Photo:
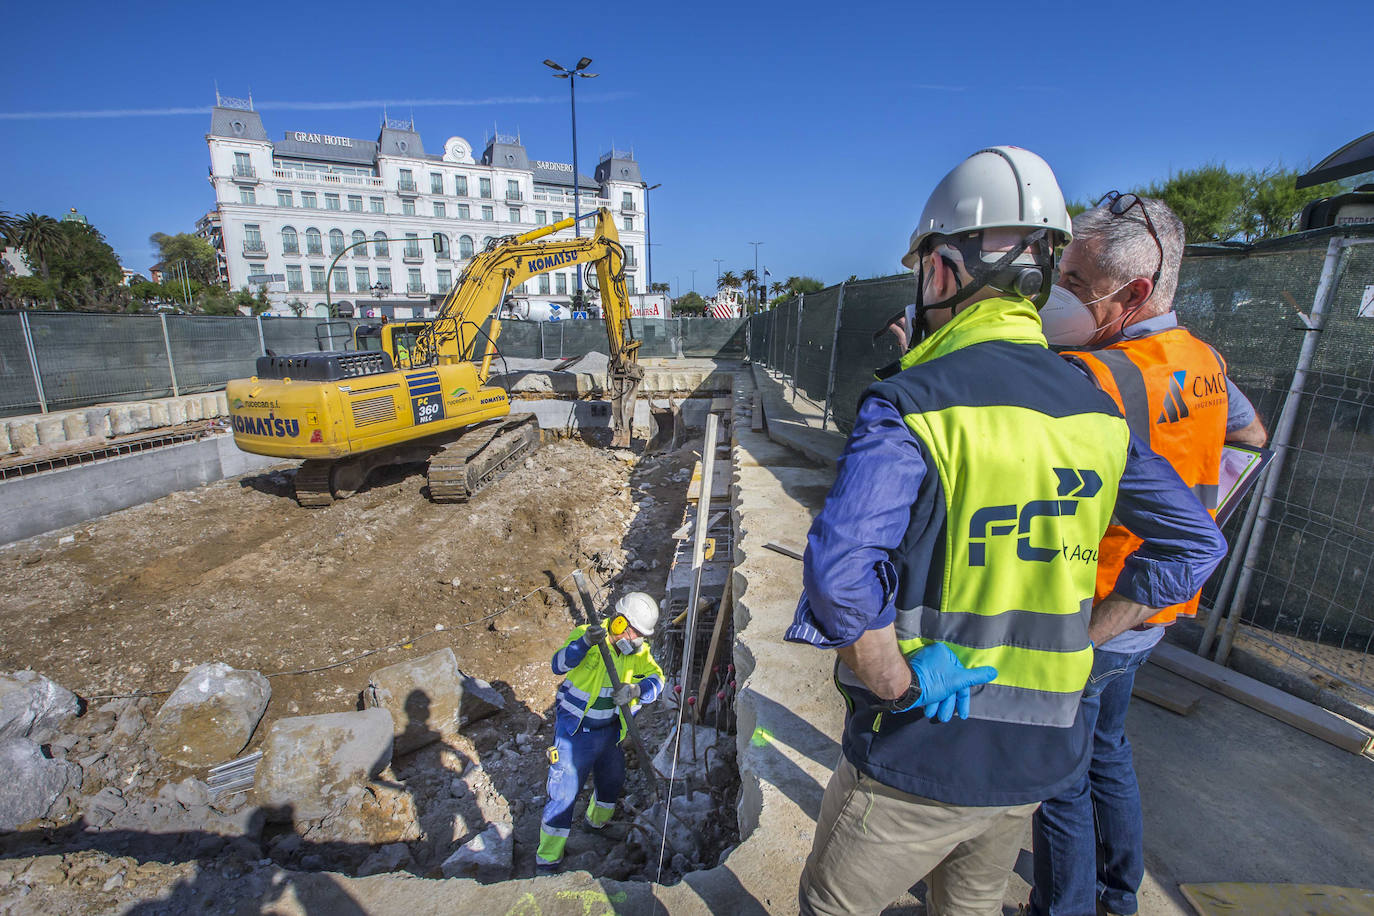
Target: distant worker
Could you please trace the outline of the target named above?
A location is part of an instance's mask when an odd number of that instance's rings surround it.
[[[812,849],[799,882],[802,914],[875,914],[925,876],[931,914],[998,914],[1031,811],[1082,778],[1090,735],[1079,702],[1093,662],[1088,630],[1188,599],[1220,562],[1226,546],[1214,522],[1169,466],[1133,438],[1113,403],[1082,374],[1047,348],[1037,312],[1047,299],[1059,248],[1072,236],[1063,196],[1047,163],[1023,148],[997,147],[977,152],[942,179],[927,202],[903,263],[917,272],[917,301],[888,322],[903,354],[863,396],[830,493],[807,538],[802,596],[786,639],[837,650],[836,679],[847,706],[841,758],[825,791]],[[1129,559],[1112,595],[1093,607],[1096,548],[1113,514],[1145,540]]]
[[[1062,255],[1060,280],[1040,316],[1050,345],[1084,349],[1064,354],[1087,370],[1121,410],[1135,436],[1169,463],[1215,516],[1223,444],[1263,445],[1267,435],[1250,402],[1230,379],[1222,356],[1181,326],[1173,309],[1184,243],[1184,225],[1164,201],[1113,192],[1073,220],[1074,239]],[[1102,910],[1123,916],[1137,912],[1136,894],[1144,874],[1142,810],[1125,721],[1136,672],[1176,618],[1196,616],[1200,596],[1196,592],[1188,600],[1136,621],[1113,639],[1097,632],[1093,667],[1083,699],[1083,715],[1093,734],[1091,767],[1081,779],[1041,807],[1034,818],[1035,881],[1029,909],[1038,916],[1092,916]],[[1111,592],[1139,539],[1121,525],[1110,525],[1100,547],[1094,600],[1101,601]]]
[[[634,708],[652,702],[663,690],[663,674],[644,639],[653,634],[659,617],[658,603],[644,592],[632,592],[619,599],[606,629],[596,624],[576,627],[552,660],[553,673],[567,675],[556,694],[555,742],[548,752],[547,802],[542,819],[535,866],[542,871],[553,870],[563,858],[577,796],[590,773],[594,788],[586,813],[587,825],[599,830],[609,822],[625,780],[625,761],[620,745],[628,730],[619,707]],[[616,692],[598,647],[609,633],[614,664],[622,685]]]

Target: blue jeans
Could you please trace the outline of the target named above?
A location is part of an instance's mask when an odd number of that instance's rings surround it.
[[[1142,810],[1131,750],[1124,728],[1136,670],[1147,660],[1151,650],[1132,653],[1116,653],[1098,649],[1082,701],[1085,718],[1094,725],[1090,767],[1082,780],[1059,796],[1043,803],[1033,818],[1034,883],[1029,910],[1035,916],[1096,916],[1098,899],[1113,914],[1134,914],[1137,910],[1136,893],[1144,875]]]

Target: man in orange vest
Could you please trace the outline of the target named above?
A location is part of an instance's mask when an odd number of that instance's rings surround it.
[[[1047,340],[1088,373],[1117,404],[1135,436],[1170,463],[1207,509],[1216,515],[1221,454],[1225,442],[1263,446],[1267,435],[1250,402],[1229,379],[1222,355],[1181,327],[1172,308],[1184,243],[1184,225],[1163,201],[1113,192],[1073,220],[1074,240],[1063,253],[1058,283],[1040,314]],[[1139,792],[1124,724],[1136,671],[1178,616],[1195,616],[1200,596],[1153,614],[1148,619],[1094,620],[1089,633],[1096,647],[1094,663],[1082,703],[1096,715],[1090,765],[1080,783],[1042,805],[1034,818],[1035,881],[1028,910],[1036,916],[1087,916],[1137,913],[1136,893],[1144,874],[1142,817]],[[1111,593],[1125,561],[1141,542],[1122,526],[1110,526],[1099,548],[1096,601]]]

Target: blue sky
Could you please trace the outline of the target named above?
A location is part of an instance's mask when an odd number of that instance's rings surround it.
[[[927,3],[462,4],[258,4],[245,0],[230,4],[17,4],[6,10],[6,54],[0,86],[0,210],[62,214],[74,205],[105,233],[127,266],[144,271],[153,259],[150,233],[186,231],[214,203],[206,177],[208,113],[16,118],[20,113],[198,109],[212,104],[215,80],[226,95],[254,94],[270,137],[296,130],[369,138],[376,136],[383,99],[409,115],[408,98],[477,103],[414,106],[414,118],[430,153],[455,133],[479,146],[492,126],[521,135],[532,158],[569,160],[568,88],[539,62],[592,56],[599,78],[579,83],[579,147],[586,173],[609,146],[633,147],[648,183],[664,183],[652,196],[654,279],[709,291],[719,258],[735,270],[753,265],[752,239],[775,279],[805,273],[829,282],[894,272],[925,197],[944,172],[980,146],[1007,142],[1033,149],[1050,161],[1070,198],[1092,197],[1212,160],[1239,167],[1310,164],[1371,128],[1367,42],[1374,4],[1303,2],[1105,4]]]

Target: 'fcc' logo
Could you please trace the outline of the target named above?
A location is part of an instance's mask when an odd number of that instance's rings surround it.
[[[985,506],[975,511],[970,522],[969,533],[968,562],[969,566],[984,566],[986,562],[986,538],[1017,533],[1017,557],[1023,561],[1050,562],[1060,553],[1061,547],[1038,547],[1031,544],[1031,522],[1038,517],[1075,516],[1079,500],[1094,497],[1103,486],[1100,475],[1092,469],[1052,468],[1058,480],[1057,498],[1033,500],[1023,506],[1011,505]]]

